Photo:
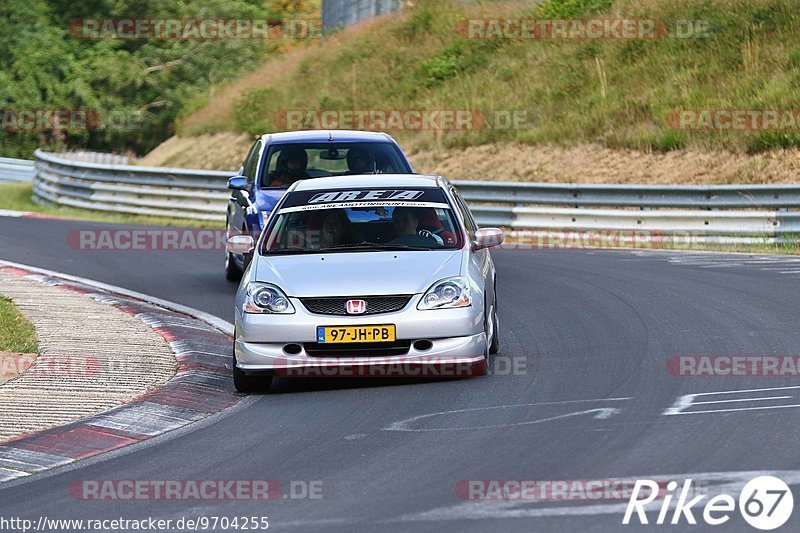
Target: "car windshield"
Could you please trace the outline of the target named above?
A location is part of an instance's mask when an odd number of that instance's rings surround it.
[[[350,175],[378,173],[391,174],[404,174],[410,171],[398,148],[391,142],[352,142],[346,143],[327,142],[323,143],[305,143],[277,144],[270,147],[267,154],[265,168],[260,181],[262,188],[277,187],[287,187],[297,180],[302,179],[343,175]]]
[[[395,190],[369,189],[365,190],[313,191],[291,193],[278,213],[265,239],[261,253],[266,255],[318,253],[456,249],[461,247],[461,235],[452,212],[441,189]]]

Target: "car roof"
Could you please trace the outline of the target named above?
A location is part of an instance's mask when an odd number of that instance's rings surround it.
[[[289,191],[337,190],[361,187],[365,188],[388,187],[405,188],[422,187],[441,187],[442,179],[436,175],[410,174],[366,174],[362,175],[352,175],[325,177],[301,180],[292,185]]]
[[[321,142],[327,142],[331,140],[335,142],[352,142],[356,141],[369,142],[393,142],[393,140],[387,133],[350,130],[305,130],[301,131],[296,131],[265,134],[262,137],[265,143]]]

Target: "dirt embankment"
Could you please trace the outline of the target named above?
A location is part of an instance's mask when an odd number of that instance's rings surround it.
[[[800,149],[774,151],[753,155],[730,152],[683,150],[662,153],[612,149],[592,144],[569,147],[550,145],[526,145],[514,143],[498,143],[462,149],[434,148],[417,149],[413,146],[404,146],[416,171],[439,173],[451,179],[541,182],[679,184],[780,183],[797,183],[800,179]],[[220,133],[185,138],[171,137],[138,162],[143,165],[228,170],[238,169],[252,141],[248,134]]]

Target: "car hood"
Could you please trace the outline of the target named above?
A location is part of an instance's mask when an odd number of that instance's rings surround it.
[[[277,203],[285,193],[286,189],[257,189],[255,196],[255,203],[259,211],[271,212]]]
[[[277,284],[288,296],[297,297],[358,296],[393,294],[412,294],[424,292],[434,282],[445,277],[456,276],[461,274],[462,250],[426,252],[367,252],[316,254],[258,257],[255,280]]]

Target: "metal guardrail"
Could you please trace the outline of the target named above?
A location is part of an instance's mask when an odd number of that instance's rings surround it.
[[[402,6],[401,0],[322,0],[322,23],[324,32],[346,27],[369,18],[400,10]]]
[[[0,157],[0,183],[27,182],[32,181],[35,173],[34,165],[33,161],[27,160]]]
[[[676,186],[554,184],[456,181],[456,185],[468,202],[479,224],[501,226],[536,232],[603,232],[637,234],[705,242],[767,243],[800,241],[800,211],[791,211],[800,207],[800,185],[754,185]],[[189,218],[213,221],[223,220],[227,199],[226,181],[234,172],[227,172],[88,163],[74,160],[36,150],[34,196],[39,200],[68,206],[121,213]]]
[[[665,208],[670,207],[704,209],[795,208],[800,206],[800,185],[724,185],[702,186],[638,185],[540,184],[505,182],[470,181],[458,183],[459,188],[467,201],[549,205],[571,205],[577,207],[614,207]]]
[[[66,206],[129,214],[161,216],[208,220],[223,220],[227,201],[230,195],[227,191],[227,180],[234,172],[226,172],[110,164],[89,163],[67,159],[62,156],[46,153],[38,149],[35,153],[36,176],[33,181],[33,191],[35,199]]]

